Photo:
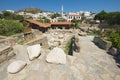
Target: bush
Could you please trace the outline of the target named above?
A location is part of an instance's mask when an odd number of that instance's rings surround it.
[[[108,41],[109,39],[112,43],[113,47],[117,47],[115,48],[120,49],[120,29],[117,30],[113,31],[112,31],[108,37]]]
[[[13,13],[7,11],[3,11],[3,14],[0,14],[0,19],[15,20],[23,20],[24,18],[24,17],[20,15],[15,15],[17,14]]]
[[[17,21],[11,20],[0,20],[0,35],[9,36],[14,34],[23,32],[23,25]]]
[[[102,37],[105,37],[110,41],[112,42],[112,46],[118,49],[120,49],[120,28],[116,28],[118,29],[108,29],[103,32],[105,33],[102,33]],[[105,36],[103,36],[103,35],[104,35]]]

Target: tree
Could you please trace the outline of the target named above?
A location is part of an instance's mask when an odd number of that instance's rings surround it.
[[[44,18],[44,23],[50,23],[50,20],[46,18],[45,20]]]
[[[0,15],[2,17],[1,20],[3,18],[9,20],[20,20],[24,19],[24,17],[20,15],[16,15],[15,13],[12,13],[8,11],[3,11],[3,13],[4,14]]]
[[[67,21],[63,18],[60,18],[59,17],[58,22],[64,22]]]
[[[43,17],[38,20],[37,21],[44,23],[50,23],[50,20],[45,17]]]
[[[106,22],[110,25],[116,25],[114,24],[120,25],[120,12],[111,12],[107,14],[106,18]]]
[[[8,11],[3,11],[4,19],[14,19],[12,18],[16,15]]]
[[[3,19],[4,17],[4,15],[0,13],[0,19]]]
[[[16,20],[23,20],[25,18],[23,16],[19,15],[15,15],[13,19]]]
[[[57,17],[58,17],[62,16],[58,13],[55,13],[50,16],[52,19],[53,19]]]
[[[74,18],[74,19],[70,21],[74,24],[73,28],[79,28],[79,26],[80,20],[78,20]]]
[[[106,19],[107,14],[103,9],[101,12],[96,15],[94,19],[96,20],[100,20],[100,22],[101,22]]]

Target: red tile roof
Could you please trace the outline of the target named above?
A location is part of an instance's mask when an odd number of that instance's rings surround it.
[[[52,22],[51,25],[72,25],[72,23],[70,22]]]
[[[38,26],[46,28],[51,27],[51,24],[46,24],[33,20],[28,19],[25,21],[29,21],[27,22],[32,23],[38,25]]]
[[[51,27],[51,25],[72,25],[72,23],[70,22],[53,22],[50,24],[46,24],[33,20],[27,19],[26,21],[30,23],[35,24],[41,27],[46,28]]]

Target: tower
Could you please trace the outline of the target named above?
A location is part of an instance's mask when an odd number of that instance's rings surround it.
[[[61,17],[63,17],[64,13],[64,8],[62,4],[61,10],[62,12],[61,13]]]

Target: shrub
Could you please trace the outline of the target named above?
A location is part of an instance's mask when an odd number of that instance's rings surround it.
[[[109,40],[112,42],[113,47],[117,47],[115,48],[120,49],[120,29],[113,31],[109,34],[108,39]]]
[[[23,25],[17,21],[11,20],[0,20],[0,35],[9,36],[14,34],[23,32]]]
[[[108,29],[103,32],[105,33],[102,33],[102,37],[105,37],[110,41],[112,42],[112,46],[118,49],[120,49],[120,28],[116,28],[118,29]],[[104,35],[105,36],[103,36],[103,35]]]

